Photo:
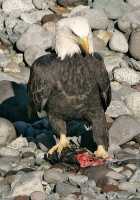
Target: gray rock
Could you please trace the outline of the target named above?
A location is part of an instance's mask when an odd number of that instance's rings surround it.
[[[129,192],[127,191],[121,191],[117,192],[117,196],[116,194],[118,200],[119,198],[120,200],[124,199],[125,200],[129,198],[132,194],[129,190]]]
[[[51,32],[55,37],[56,26],[56,22],[52,21],[49,21],[45,23],[44,22],[43,27],[45,30]]]
[[[45,193],[38,191],[31,193],[31,200],[46,200],[46,196]]]
[[[130,169],[134,171],[137,169],[136,165],[134,164],[127,164],[126,166]]]
[[[117,19],[122,16],[130,10],[131,10],[131,5],[130,7],[127,3],[123,3],[125,2],[121,0],[103,0],[105,1],[99,0],[95,0],[93,4],[93,7],[96,8],[100,9],[104,9],[107,14],[107,16],[111,19]]]
[[[129,155],[133,155],[131,156],[135,155],[133,156],[138,156],[139,152],[140,153],[139,149],[135,148],[127,147],[128,148],[124,148],[123,151]]]
[[[29,29],[30,24],[27,23],[22,20],[19,20],[16,24],[13,29],[14,33],[18,34],[19,35],[23,34],[26,30],[27,32],[28,27]]]
[[[89,179],[87,183],[89,187],[94,189],[96,187],[96,183],[92,178],[90,181]]]
[[[87,9],[87,7],[83,8],[82,6],[81,11],[77,11],[73,10],[71,14],[68,16],[80,16],[78,15],[86,17],[88,20],[92,29],[106,29],[109,23],[109,21],[104,11],[103,10],[95,9]]]
[[[49,169],[53,166],[48,162],[46,162],[44,161],[38,169],[40,170],[44,170],[44,171]],[[49,183],[53,185],[55,184],[53,183]]]
[[[128,50],[128,44],[126,39],[124,35],[120,32],[116,30],[113,32],[113,35],[110,40],[109,43],[109,47],[113,50],[119,52],[126,53]]]
[[[48,183],[55,183],[60,182],[58,183],[65,181],[67,178],[67,174],[63,173],[63,170],[62,170],[58,168],[55,168],[47,170],[44,172],[44,178],[47,182]]]
[[[9,73],[10,72],[15,73],[19,73],[20,71],[20,66],[15,62],[12,61],[6,65],[3,69],[3,72]]]
[[[123,144],[127,142],[140,133],[140,126],[139,122],[138,122],[133,118],[129,116],[121,116],[115,120],[112,126],[109,130],[109,142],[110,146],[113,144],[119,145]]]
[[[3,183],[4,184],[0,184],[0,197],[2,197],[2,199],[8,199],[6,198],[10,192],[10,185]]]
[[[109,194],[111,193],[112,195],[112,192],[110,192],[105,196],[107,196],[109,200],[113,200],[111,199],[116,200],[118,200],[118,198],[113,197],[115,196],[111,197],[113,196]],[[122,198],[119,200],[126,200],[126,198]],[[117,193],[116,191],[116,195],[117,197]],[[115,193],[115,192],[114,191],[114,193]]]
[[[111,167],[111,169],[114,169],[112,170],[118,173],[122,172],[124,169],[121,165],[120,167]]]
[[[89,6],[81,5],[77,5],[79,6],[74,7],[69,14],[66,14],[66,16],[70,16],[81,15],[85,12],[85,10],[89,11]]]
[[[35,0],[33,0],[33,3],[36,8],[40,10],[43,9],[47,8],[46,7],[46,1],[44,0],[39,0],[41,1]]]
[[[121,68],[129,68],[129,64],[128,63],[126,58],[126,61],[124,56],[123,59],[120,65]]]
[[[35,152],[37,150],[37,146],[36,143],[32,142],[29,142],[29,148],[30,148]]]
[[[19,157],[20,154],[18,150],[11,148],[7,147],[3,147],[1,148],[0,149],[0,156],[5,157],[3,156],[12,157]]]
[[[0,7],[2,4],[3,0],[0,0]]]
[[[89,195],[82,195],[81,199],[84,200],[92,200],[90,199],[94,198]]]
[[[22,12],[29,11],[33,9],[34,9],[34,7],[32,3],[32,0],[23,0],[25,1],[21,0],[5,0],[4,2],[3,0],[2,8],[4,12],[8,14],[14,12],[19,11],[17,12]]]
[[[136,29],[138,30],[134,30],[131,35],[129,43],[129,51],[132,57],[136,59],[136,60],[140,60],[140,29]]]
[[[11,46],[11,42],[9,40],[8,36],[6,32],[6,28],[5,28],[1,31],[0,32],[1,41],[6,45],[10,47]],[[5,50],[4,49],[4,51],[5,51]]]
[[[50,194],[48,197],[47,196],[48,200],[60,200],[60,195],[57,193],[54,193]]]
[[[10,148],[17,149],[15,150],[20,150],[24,147],[28,147],[28,142],[26,138],[21,136],[11,142],[8,146]]]
[[[31,195],[32,192],[38,191],[43,192],[43,188],[42,183],[41,184],[43,172],[39,171],[35,171],[35,172],[24,173],[24,172],[17,173],[15,179],[12,183],[11,187],[12,193],[12,197],[14,197],[20,195],[29,195],[27,196]]]
[[[48,184],[47,181],[44,185],[43,182],[41,183],[43,184],[45,191],[45,193],[47,196],[51,194],[52,192],[53,190],[54,192],[55,184]]]
[[[140,169],[136,170],[136,171],[132,177],[131,176],[130,182],[133,182],[131,183],[135,182],[140,184]]]
[[[47,9],[48,7],[52,7],[55,6],[55,0],[46,0],[48,1],[44,0],[38,0],[40,1],[36,0],[33,0],[33,3],[36,8],[40,10]]]
[[[31,147],[23,147],[21,150],[23,158],[32,157],[36,156],[35,155],[35,149]]]
[[[36,59],[42,56],[48,54],[38,46],[29,46],[31,47],[26,48],[24,53],[24,57],[26,62],[30,67]]]
[[[80,186],[82,184],[86,183],[88,181],[88,177],[83,175],[77,175],[72,174],[68,175],[69,182],[73,185],[79,185]]]
[[[132,175],[133,174],[132,171],[127,169],[128,170],[125,170],[120,174],[124,175],[128,180]]]
[[[139,118],[140,120],[140,92],[136,92],[134,93],[133,93],[127,96],[125,100],[125,102],[128,108],[131,110],[135,117]]]
[[[120,24],[124,25],[122,24],[127,23],[127,27],[123,26],[125,27],[123,29],[127,30],[130,29],[130,32],[133,27],[134,29],[138,27],[139,27],[140,23],[140,11],[139,7],[134,8],[136,9],[131,9],[133,10],[123,15],[118,21],[118,25]],[[123,31],[122,28],[121,30]],[[119,27],[120,29],[120,26]]]
[[[116,85],[122,85],[117,82],[115,81],[112,82],[110,83],[112,83],[111,87],[112,91],[112,99],[110,100],[115,101],[113,100],[117,101],[121,101],[122,100],[120,94],[119,94],[117,89],[116,89],[118,86]],[[113,88],[115,87],[115,89]],[[112,87],[112,85],[113,85],[113,86]],[[114,85],[115,85],[115,86],[114,86]]]
[[[20,35],[16,33],[11,32],[13,33],[8,33],[8,37],[9,41],[13,44],[15,44],[18,39],[19,39]]]
[[[113,98],[108,108],[107,109],[106,114],[110,117],[116,118],[123,115],[132,115],[131,111],[130,111],[122,100],[113,100]]]
[[[5,68],[8,64],[9,63],[11,62],[11,59],[9,54],[6,54],[0,53],[0,68]]]
[[[123,100],[123,102],[126,98],[126,97],[135,92],[137,91],[129,86],[131,85],[125,84],[121,84],[115,81],[114,81],[112,82],[111,83],[112,95],[112,99],[115,100]]]
[[[106,29],[109,23],[109,21],[105,13],[104,12],[104,11],[96,9],[91,9],[88,11],[86,11],[84,16],[87,18],[91,26],[91,28],[96,29]]]
[[[57,183],[56,186],[56,192],[61,195],[63,196],[67,196],[67,195],[75,193],[79,193],[80,191],[80,189],[78,187],[74,186],[70,185],[72,184],[64,183],[59,184],[61,183]]]
[[[130,5],[136,7],[140,6],[140,1],[138,0],[126,0]]]
[[[44,30],[40,25],[34,24],[30,26],[28,30],[24,33],[23,34],[19,39],[16,44],[17,48],[21,51],[25,51],[25,49],[27,49],[29,47],[34,45],[35,46],[40,46],[41,49],[44,50],[52,46],[53,38],[52,34]]]
[[[94,197],[98,200],[106,200],[106,195],[104,194],[98,194],[97,197]]]
[[[96,187],[90,187],[89,184],[83,184],[80,186],[80,190],[82,195],[86,195],[89,194],[92,198],[95,197],[95,193]],[[95,184],[96,184],[96,183],[95,182]]]
[[[131,24],[129,20],[127,19],[121,19],[119,20],[118,21],[118,26],[121,31],[125,33],[130,32],[128,31],[132,31],[130,30],[131,28]]]
[[[108,177],[107,182],[106,184],[109,185],[118,186],[119,185],[118,181],[110,177]]]
[[[69,194],[69,195],[61,199],[64,200],[77,200],[77,196],[73,194]]]
[[[111,80],[113,79],[113,75],[112,73],[115,68],[120,67],[121,64],[123,60],[122,58],[122,54],[120,53],[113,52],[113,51],[106,50],[101,52],[100,52],[104,59],[104,62],[107,70],[109,74]]]
[[[103,30],[95,30],[97,31],[93,31],[94,39],[95,37],[95,36],[100,39],[100,40],[104,42],[105,46],[107,45],[109,41],[112,36],[113,32],[112,34],[112,30],[107,30],[109,31]],[[110,24],[109,26],[111,26]]]
[[[117,193],[112,191],[111,191],[107,193],[106,194],[107,199],[111,200],[114,199],[112,200],[117,200]],[[122,198],[121,200],[126,200]]]
[[[19,164],[14,167],[13,170],[18,171],[22,170],[28,168],[26,169],[30,168],[34,168],[35,164],[35,158],[30,156],[31,157],[28,157],[21,159]]]
[[[7,17],[6,16],[5,21],[6,31],[8,35],[12,34],[13,33],[13,29],[15,25],[19,22],[19,19],[12,15],[11,15]]]
[[[27,67],[22,67],[20,72],[19,73],[9,72],[11,73],[0,72],[0,81],[5,81],[3,80],[9,81],[13,81],[13,82],[26,84],[27,83],[29,79],[29,75],[30,71]]]
[[[0,184],[3,184],[4,178],[4,176],[3,178],[0,174]]]
[[[16,138],[16,131],[13,125],[9,120],[2,118],[0,118],[0,131],[1,129],[0,134],[0,147],[5,146],[10,143],[10,142]]]
[[[106,175],[106,176],[116,180],[125,180],[125,176],[121,174],[114,171],[109,171]]]
[[[20,16],[23,21],[30,24],[33,24],[41,21],[42,17],[46,15],[47,14],[49,14],[53,13],[50,11],[46,12],[48,11],[36,10],[38,11],[34,11],[30,13],[26,12],[28,13],[22,13],[21,16]]]
[[[128,191],[134,193],[136,193],[138,187],[140,187],[140,184],[128,182],[122,182],[124,183],[120,183],[118,187],[119,187],[120,190],[123,190]]]
[[[42,150],[38,149],[38,151],[37,149],[35,153],[36,163],[37,165],[41,165],[44,161],[44,156],[45,154]]]
[[[2,172],[2,175],[5,175],[8,171],[12,170],[12,161],[14,163],[15,159],[11,160],[13,161],[9,160],[12,158],[9,159],[9,157],[4,157],[2,158],[1,156],[0,161],[0,175]]]
[[[114,79],[119,82],[121,82],[119,83],[125,82],[131,85],[135,85],[135,84],[139,83],[140,79],[140,74],[134,70],[130,68],[122,67],[123,68],[118,68],[114,69]]]
[[[8,34],[8,39],[14,44],[17,40],[19,37],[19,35],[13,31],[15,26],[16,26],[16,24],[21,20],[16,17],[12,15],[11,15],[7,17],[6,17],[5,21],[5,25],[7,36]]]
[[[140,134],[138,135],[133,139],[139,144],[140,144]]]
[[[131,58],[128,60],[129,67],[130,66],[135,69],[135,70],[140,71],[140,61],[136,61],[135,59]]]
[[[4,12],[0,12],[0,31],[4,30],[4,23],[5,17],[3,13]]]
[[[95,36],[94,37],[94,50],[95,52],[99,52],[103,50],[104,48],[105,50],[106,43],[105,45],[104,41],[99,38]]]

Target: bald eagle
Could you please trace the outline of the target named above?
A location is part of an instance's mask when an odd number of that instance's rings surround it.
[[[60,137],[59,142],[49,150],[49,154],[53,154],[56,150],[59,154],[64,148],[69,147],[70,143],[67,137],[66,125],[66,121],[73,119],[82,119],[86,120],[92,124],[93,132],[94,132],[93,137],[97,145],[97,149],[95,153],[96,156],[104,158],[108,156],[107,152],[108,142],[107,122],[106,121],[105,112],[111,100],[111,93],[109,77],[102,58],[94,53],[93,44],[93,35],[89,23],[85,18],[77,16],[78,17],[64,18],[57,22],[56,26],[55,47],[55,52],[51,54],[42,56],[36,60],[31,68],[30,78],[28,86],[28,92],[33,110],[39,113],[45,110],[50,122]]]

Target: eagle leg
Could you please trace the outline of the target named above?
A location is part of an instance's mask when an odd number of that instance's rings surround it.
[[[93,133],[93,138],[97,145],[97,149],[94,153],[96,157],[99,157],[104,159],[108,157],[109,157],[109,155],[107,151],[106,150],[108,147],[108,136],[107,123],[104,111],[103,109],[97,108],[97,110],[92,113],[88,113],[88,120],[92,123]]]
[[[52,147],[48,152],[49,155],[50,153],[50,155],[54,153],[56,150],[59,155],[60,155],[63,149],[70,146],[69,143],[69,141],[65,134],[60,134],[60,139],[59,143]]]
[[[57,118],[53,116],[49,116],[49,120],[52,126],[60,136],[60,140],[59,140],[58,144],[57,144],[51,148],[48,152],[48,154],[53,154],[56,150],[59,155],[60,155],[64,148],[69,147],[70,147],[70,144],[68,138],[65,136],[67,135],[66,124],[64,120],[60,119]]]

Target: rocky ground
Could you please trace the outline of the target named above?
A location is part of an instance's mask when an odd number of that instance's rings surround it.
[[[104,200],[119,200],[131,199],[136,200],[140,199],[140,0],[99,0],[89,1],[91,8],[81,4],[64,10],[57,9],[55,0],[0,0],[0,100],[0,179],[0,200],[7,200],[89,200],[93,199]],[[105,65],[110,77],[112,89],[112,100],[106,114],[109,130],[110,153],[113,153],[116,158],[121,160],[120,165],[114,165],[93,167],[82,170],[78,170],[74,165],[66,165],[62,164],[52,165],[43,158],[47,150],[46,142],[51,129],[47,120],[29,123],[27,117],[27,109],[28,99],[26,91],[26,85],[28,81],[30,71],[30,67],[35,59],[42,55],[50,52],[46,50],[52,47],[55,34],[55,22],[60,18],[66,16],[75,16],[77,15],[85,16],[88,19],[93,31],[94,39],[94,49],[101,54],[104,58]],[[55,11],[57,15],[51,16]]]

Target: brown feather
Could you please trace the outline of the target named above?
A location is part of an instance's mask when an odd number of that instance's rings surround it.
[[[94,138],[97,144],[101,144],[107,147],[108,143],[108,139],[107,135],[107,128],[105,116],[104,112],[107,108],[110,103],[111,97],[110,81],[102,58],[98,54],[94,54],[94,56],[88,55],[84,56],[81,54],[76,54],[71,57],[67,57],[63,60],[60,60],[55,53],[43,56],[36,60],[31,69],[31,73],[28,88],[28,92],[35,109],[37,111],[45,110],[50,118],[60,119],[65,121],[74,118],[82,118],[86,119],[91,122],[93,126]]]

